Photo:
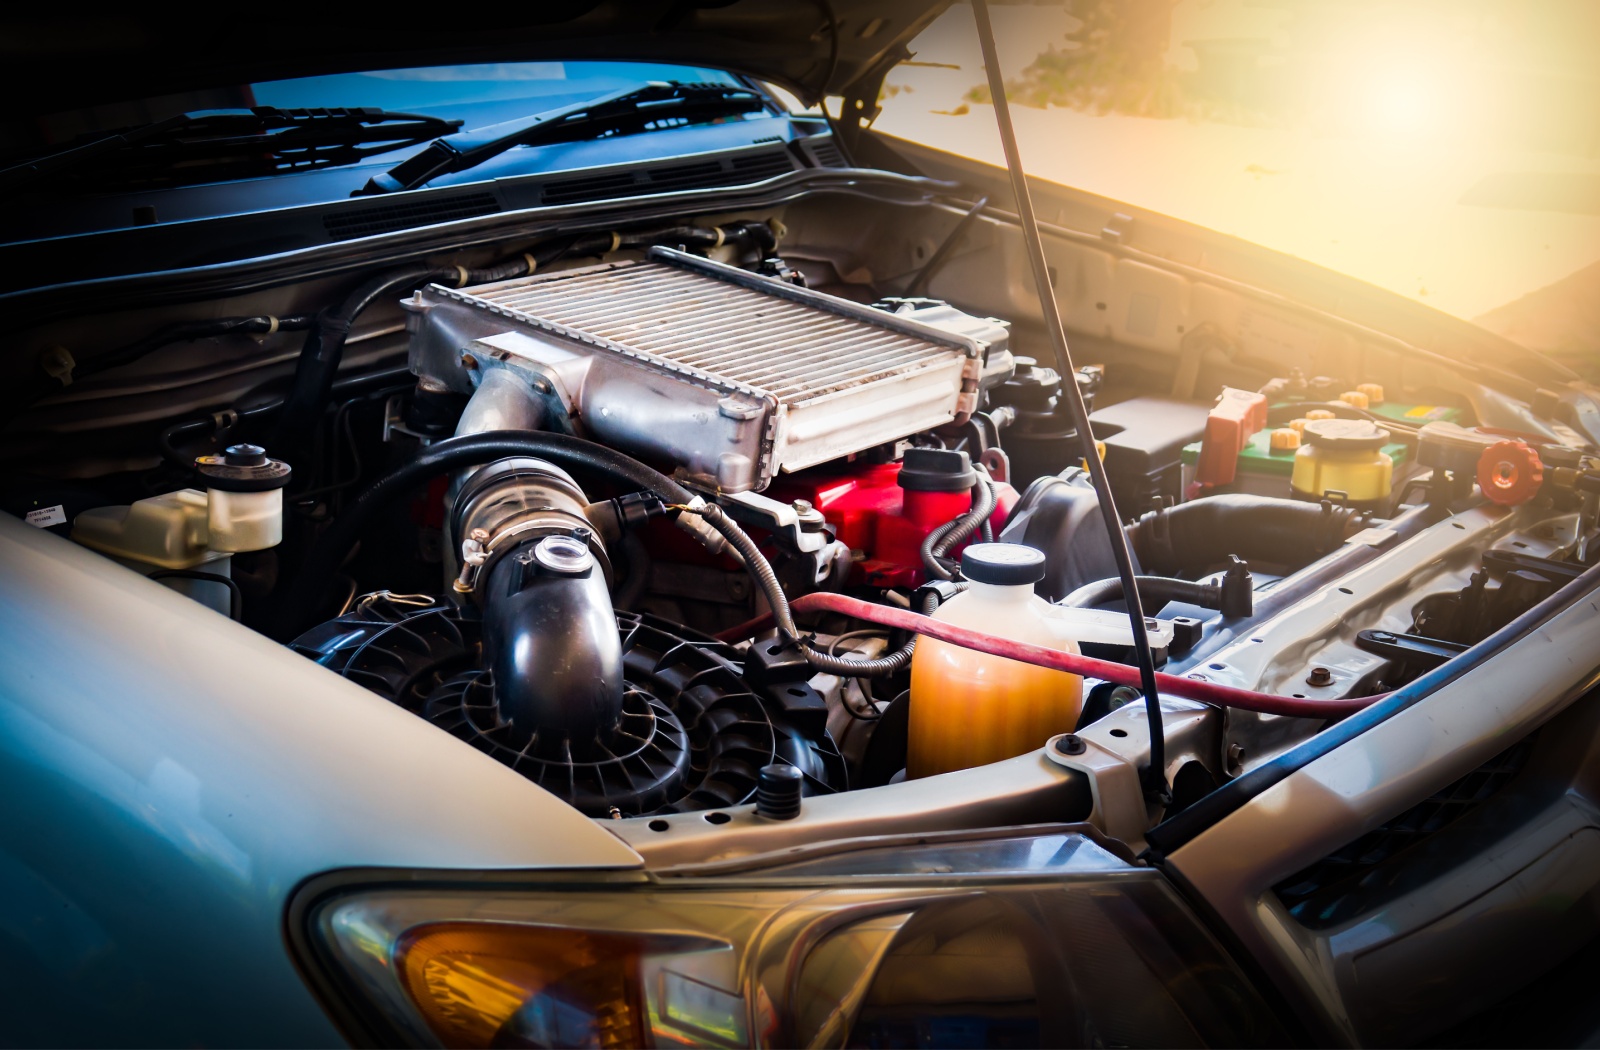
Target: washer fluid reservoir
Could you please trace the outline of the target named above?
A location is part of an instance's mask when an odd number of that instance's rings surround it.
[[[977,766],[1021,755],[1040,747],[1051,735],[1074,730],[1082,708],[1082,678],[1062,671],[1038,667],[944,643],[920,636],[912,659],[907,777],[915,778]],[[962,555],[961,568],[971,585],[933,613],[935,619],[1009,639],[1077,653],[1082,624],[1071,613],[1036,596],[1033,587],[1045,574],[1044,554],[1035,548],[1009,542],[970,545]]]

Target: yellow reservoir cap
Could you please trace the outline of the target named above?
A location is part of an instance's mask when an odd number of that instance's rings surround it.
[[[1384,394],[1384,388],[1381,384],[1373,383],[1358,384],[1356,390],[1366,396],[1369,406],[1375,406],[1383,403],[1385,399]]]
[[[1326,420],[1337,418],[1332,410],[1324,409],[1314,409],[1307,412],[1305,418],[1306,421]]]
[[[1309,419],[1302,417],[1290,420],[1288,426],[1298,435],[1303,434],[1304,428]]]
[[[1293,451],[1299,448],[1301,444],[1301,431],[1290,426],[1273,430],[1270,436],[1270,449],[1275,452]],[[1297,421],[1302,423],[1306,421]]]
[[[1309,421],[1303,433],[1304,443],[1296,453],[1290,484],[1298,495],[1319,500],[1330,492],[1342,492],[1353,502],[1366,502],[1387,499],[1392,488],[1393,460],[1381,449],[1392,439],[1388,432],[1369,420],[1325,419]]]
[[[1339,395],[1339,400],[1352,407],[1364,410],[1370,407],[1368,395],[1358,389],[1345,392]]]

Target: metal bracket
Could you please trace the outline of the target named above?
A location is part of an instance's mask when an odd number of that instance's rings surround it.
[[[1404,634],[1373,630],[1363,630],[1357,634],[1356,645],[1364,651],[1391,659],[1423,671],[1434,669],[1467,649],[1466,645],[1410,634]]]

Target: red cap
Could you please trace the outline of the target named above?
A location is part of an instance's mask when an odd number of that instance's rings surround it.
[[[1477,470],[1477,480],[1484,497],[1494,503],[1509,506],[1525,503],[1536,495],[1543,481],[1543,468],[1537,451],[1521,441],[1505,440],[1489,446],[1481,454]]]

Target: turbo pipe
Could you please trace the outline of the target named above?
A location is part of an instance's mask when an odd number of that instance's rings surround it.
[[[791,601],[793,612],[832,612],[930,637],[953,645],[1020,662],[1139,688],[1142,680],[1139,669],[1126,665],[1012,640],[961,627],[912,612],[843,595],[817,592]],[[1161,692],[1218,706],[1265,713],[1323,720],[1342,717],[1358,712],[1386,697],[1388,693],[1338,700],[1313,700],[1288,697],[1156,672],[1156,684]]]
[[[1352,510],[1306,501],[1239,493],[1224,493],[1197,499],[1146,515],[1126,530],[1143,568],[1164,575],[1186,570],[1201,571],[1237,555],[1251,563],[1269,563],[1299,567],[1342,545]]]

